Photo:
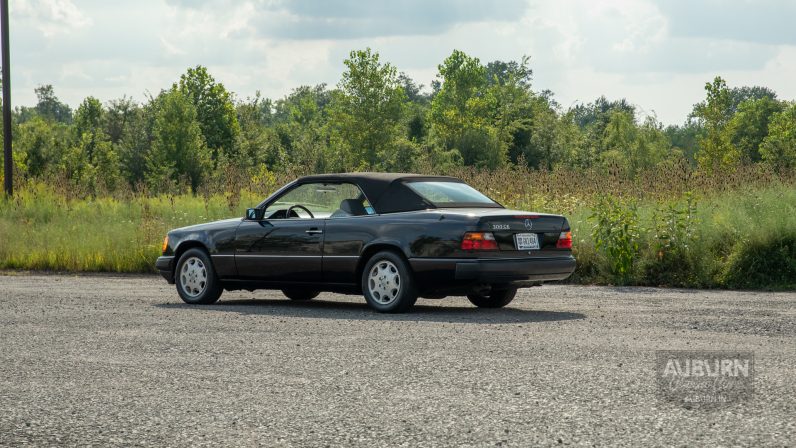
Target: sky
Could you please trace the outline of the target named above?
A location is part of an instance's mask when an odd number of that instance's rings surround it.
[[[592,101],[603,94],[610,99],[627,98],[644,116],[653,115],[666,124],[683,124],[694,103],[704,99],[704,84],[720,74],[730,86],[761,85],[775,90],[781,99],[796,99],[796,31],[796,1],[786,0],[380,0],[137,0],[12,0],[10,4],[12,105],[35,105],[34,87],[51,83],[58,97],[75,108],[87,95],[106,101],[126,95],[140,102],[170,85],[189,67],[201,64],[241,100],[257,93],[279,99],[298,86],[326,83],[333,87],[339,80],[349,51],[369,47],[421,84],[428,86],[437,74],[437,66],[456,48],[487,62],[495,60],[518,60],[527,55],[534,73],[533,90],[551,90],[562,108]]]

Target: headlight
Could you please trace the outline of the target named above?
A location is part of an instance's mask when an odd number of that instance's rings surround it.
[[[167,250],[169,241],[168,237],[167,235],[164,239],[162,246],[162,253],[165,254],[166,250]]]

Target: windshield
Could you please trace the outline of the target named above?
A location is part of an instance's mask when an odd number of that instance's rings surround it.
[[[462,182],[444,181],[413,181],[405,183],[408,187],[428,201],[439,207],[501,207],[501,206],[472,187]]]

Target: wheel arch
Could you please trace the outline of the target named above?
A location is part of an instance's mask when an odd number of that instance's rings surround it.
[[[395,253],[404,259],[407,263],[408,268],[411,270],[411,266],[408,262],[408,258],[406,254],[399,243],[395,241],[383,241],[379,242],[375,242],[370,244],[365,247],[360,255],[356,270],[357,285],[362,277],[363,270],[368,261],[377,253],[383,251],[390,251]]]
[[[186,240],[180,242],[177,246],[174,251],[174,261],[172,264],[172,270],[171,274],[173,279],[177,269],[177,265],[180,259],[184,253],[190,249],[197,248],[202,249],[208,253],[208,257],[212,264],[212,259],[209,255],[209,251],[205,244],[199,241],[195,240]]]

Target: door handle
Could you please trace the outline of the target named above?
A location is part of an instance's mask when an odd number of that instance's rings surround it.
[[[315,228],[311,228],[313,229],[306,230],[305,233],[310,234],[322,234],[323,232],[322,230]]]

